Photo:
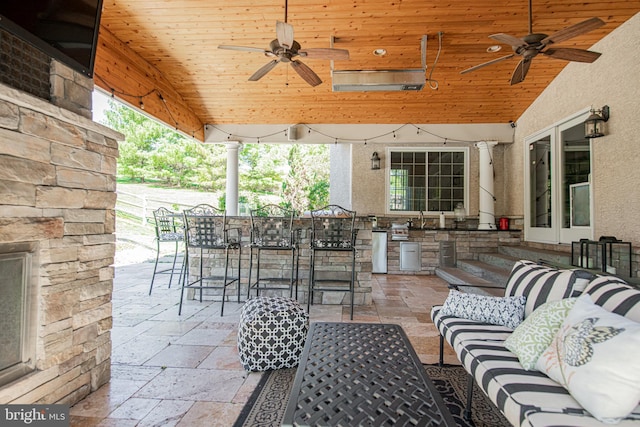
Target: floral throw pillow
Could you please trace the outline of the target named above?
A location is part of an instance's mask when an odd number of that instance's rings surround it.
[[[447,315],[492,324],[505,326],[511,329],[515,328],[522,322],[524,314],[524,307],[526,300],[525,296],[507,297],[494,297],[465,293],[452,289],[444,303],[441,311],[441,315]]]
[[[640,323],[611,312],[593,303],[589,295],[585,294],[578,299],[570,311],[550,345],[539,358],[536,367],[566,388],[575,399],[598,420],[607,423],[615,423],[630,414],[635,408],[640,400]]]
[[[525,370],[535,370],[537,360],[549,345],[558,331],[564,320],[575,303],[577,298],[569,298],[556,301],[551,301],[546,303],[539,307],[518,326],[505,342],[505,347],[513,353],[517,355],[521,364]]]

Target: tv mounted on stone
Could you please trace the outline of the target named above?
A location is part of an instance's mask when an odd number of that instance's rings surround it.
[[[0,27],[31,44],[49,56],[56,59],[88,77],[92,77],[103,0],[2,0],[0,4]]]

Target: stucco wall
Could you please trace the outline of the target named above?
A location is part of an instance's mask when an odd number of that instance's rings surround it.
[[[414,147],[418,149],[427,147],[434,148],[454,148],[467,147],[469,155],[469,202],[467,207],[469,216],[474,217],[478,216],[479,191],[479,151],[470,143],[425,144],[396,142],[391,143],[367,144],[366,146],[361,144],[352,146],[353,160],[352,180],[353,202],[353,209],[362,215],[373,214],[380,216],[384,215],[386,210],[386,190],[387,148],[407,148]],[[495,212],[497,217],[506,212],[504,197],[504,171],[498,167],[494,167],[495,183],[494,193],[496,197]],[[493,157],[496,165],[503,165],[503,155],[504,147],[512,144],[498,144],[493,151]],[[371,170],[370,159],[373,151],[377,151],[381,159],[381,170]]]
[[[593,140],[592,178],[594,195],[594,236],[612,235],[640,246],[640,218],[636,213],[640,211],[640,122],[638,118],[640,107],[640,49],[638,42],[640,30],[640,12],[592,47],[594,51],[601,52],[602,56],[592,64],[570,63],[525,112],[517,121],[514,145],[505,148],[504,169],[508,177],[505,195],[510,215],[520,215],[524,214],[524,138],[588,107],[600,108],[604,105],[610,105],[611,117],[607,124],[608,132],[606,136]],[[536,58],[534,66],[543,67],[548,58]]]

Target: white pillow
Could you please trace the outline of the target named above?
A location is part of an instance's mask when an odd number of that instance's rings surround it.
[[[640,400],[640,324],[624,317],[608,311],[593,303],[589,295],[586,294],[578,298],[550,345],[539,358],[536,367],[557,382],[564,386],[577,401],[598,420],[607,423],[615,423],[630,414],[635,408]]]
[[[482,322],[492,324],[505,326],[512,329],[516,328],[522,321],[524,316],[524,307],[526,300],[525,296],[507,297],[494,297],[465,293],[452,289],[444,303],[441,310],[441,315],[448,315]]]

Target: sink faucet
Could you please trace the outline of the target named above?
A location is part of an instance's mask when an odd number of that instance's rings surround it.
[[[423,229],[424,229],[425,223],[423,211],[419,211],[420,224],[420,228]]]

